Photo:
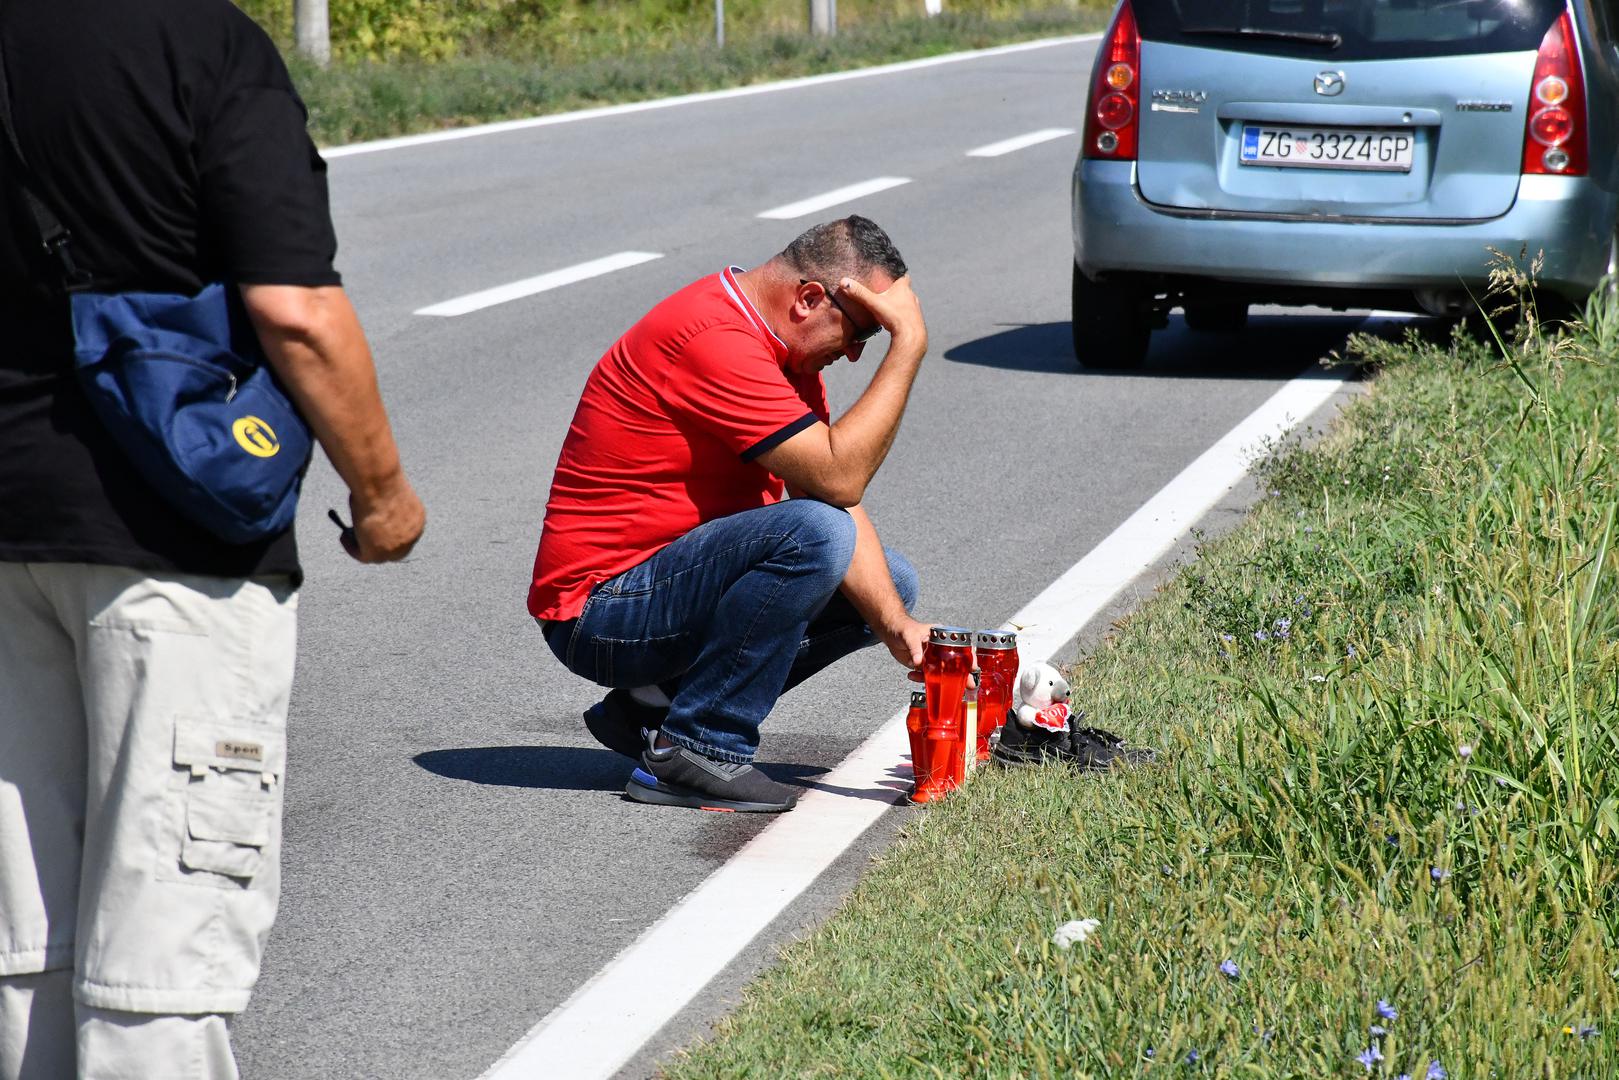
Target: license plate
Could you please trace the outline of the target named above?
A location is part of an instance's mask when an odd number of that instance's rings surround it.
[[[1414,157],[1414,132],[1407,130],[1388,130],[1290,127],[1243,125],[1240,158],[1241,164],[1290,167],[1395,171],[1411,171]]]

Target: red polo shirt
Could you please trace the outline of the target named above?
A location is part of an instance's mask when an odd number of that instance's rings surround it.
[[[703,522],[780,501],[784,484],[754,459],[819,420],[829,422],[824,385],[819,374],[791,374],[782,368],[787,349],[736,286],[736,267],[694,282],[657,305],[607,350],[587,381],[556,466],[527,605],[536,618],[558,620],[576,617],[593,587],[636,565]]]

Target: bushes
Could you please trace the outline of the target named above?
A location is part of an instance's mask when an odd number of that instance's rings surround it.
[[[356,0],[328,0],[333,56],[340,60],[439,60],[470,53],[491,52],[506,56],[543,55],[554,58],[586,57],[662,50],[676,44],[713,40],[713,0]],[[750,36],[776,32],[803,33],[808,27],[808,0],[725,0],[727,36]],[[842,0],[838,5],[839,26],[848,27],[922,15],[923,0]],[[238,0],[239,5],[283,43],[291,40],[292,0]],[[945,0],[949,12],[1004,20],[1026,13],[1030,6],[1002,0]],[[1055,6],[1104,10],[1103,0],[1051,0]]]
[[[1000,21],[962,14],[874,23],[848,29],[832,38],[814,38],[800,31],[729,38],[724,50],[707,41],[663,40],[651,51],[633,52],[625,41],[612,46],[616,51],[558,59],[513,54],[509,44],[501,51],[443,59],[340,62],[323,69],[293,54],[288,57],[294,78],[310,110],[310,131],[322,146],[462,124],[519,117],[832,71],[1093,28],[1095,24],[1065,8],[1043,10]],[[589,48],[607,48],[600,40]]]

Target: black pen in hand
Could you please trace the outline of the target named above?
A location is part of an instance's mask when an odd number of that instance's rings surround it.
[[[359,559],[359,548],[357,538],[353,527],[345,523],[336,509],[328,509],[328,518],[341,529],[339,538],[342,546],[351,557]]]

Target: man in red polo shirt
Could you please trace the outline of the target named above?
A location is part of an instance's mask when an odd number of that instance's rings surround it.
[[[911,617],[917,575],[902,555],[884,548],[859,502],[890,447],[928,341],[924,321],[903,260],[882,228],[855,215],[812,228],[752,271],[734,267],[691,284],[657,305],[610,348],[588,380],[558,460],[527,603],[554,654],[573,672],[612,689],[584,718],[599,742],[638,761],[625,793],[638,802],[774,813],[793,808],[799,790],[770,780],[751,766],[760,724],[783,691],[853,650],[880,641],[907,667],[919,666],[929,626]],[[841,356],[858,361],[868,340],[882,329],[891,334],[887,352],[858,401],[833,422],[820,373]]]

